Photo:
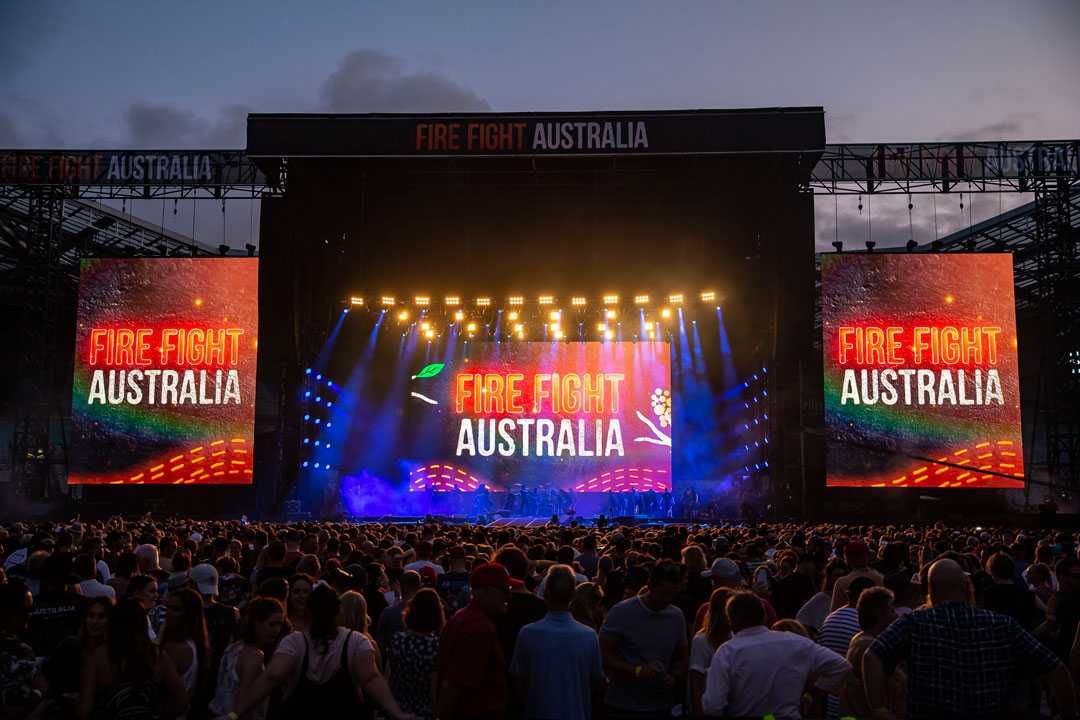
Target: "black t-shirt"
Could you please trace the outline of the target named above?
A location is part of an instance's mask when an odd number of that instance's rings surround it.
[[[532,593],[512,592],[509,599],[507,613],[500,617],[497,623],[498,634],[503,650],[505,660],[508,667],[513,656],[513,652],[519,632],[526,625],[543,619],[547,611],[545,602]]]
[[[35,598],[29,617],[28,639],[37,656],[50,656],[64,640],[79,633],[83,612],[91,600],[79,594],[65,591],[41,593]]]
[[[995,583],[986,588],[983,594],[983,602],[985,609],[1007,615],[1017,621],[1024,629],[1031,629],[1035,623],[1035,614],[1034,593],[1013,583],[1003,584]]]
[[[712,591],[712,584],[710,579],[703,577],[699,573],[688,575],[685,588],[678,595],[674,603],[683,613],[688,628],[692,628],[697,610],[703,604],[707,603]]]
[[[798,611],[815,593],[813,582],[809,577],[799,573],[793,573],[777,580],[773,584],[770,598],[779,619],[794,618]]]

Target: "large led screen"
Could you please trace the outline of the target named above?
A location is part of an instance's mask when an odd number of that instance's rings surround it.
[[[420,364],[411,371],[401,403],[407,406],[409,490],[441,489],[474,490],[481,482],[493,489],[504,489],[510,481],[580,492],[639,490],[665,491],[671,489],[671,404],[670,345],[665,342],[546,342],[468,343],[465,352],[443,360]],[[379,443],[378,437],[366,437],[367,443]]]
[[[254,258],[157,258],[153,259],[86,259],[81,265],[72,404],[73,437],[69,465],[69,484],[251,484],[258,325],[258,260]]]
[[[1020,488],[1024,481],[1012,257],[1007,254],[944,254],[840,253],[822,257],[822,308],[827,468],[827,486],[943,488]]]

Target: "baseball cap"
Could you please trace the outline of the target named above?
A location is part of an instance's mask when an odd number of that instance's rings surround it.
[[[708,570],[702,571],[702,577],[710,578],[733,579],[741,577],[741,572],[737,564],[733,561],[727,558],[717,558]]]
[[[205,595],[217,595],[219,575],[217,569],[212,565],[205,563],[194,566],[190,571],[190,578],[195,584],[199,592]]]
[[[525,584],[520,580],[511,577],[503,565],[496,563],[485,563],[474,568],[470,575],[470,586],[475,589],[480,587],[513,588],[521,587]]]
[[[198,532],[192,532],[189,537],[197,543],[201,542],[203,539],[203,535]]]
[[[437,583],[437,574],[434,568],[430,566],[423,566],[418,570],[424,585],[433,586]]]

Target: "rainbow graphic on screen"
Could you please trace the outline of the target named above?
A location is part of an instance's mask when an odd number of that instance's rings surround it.
[[[1007,254],[866,254],[829,254],[822,258],[823,345],[828,486],[947,488],[1022,488],[1024,480],[1012,256]]]
[[[69,484],[251,484],[253,471],[252,456],[258,328],[258,258],[154,258],[150,259],[86,259],[81,268],[72,401],[73,434],[69,473]]]

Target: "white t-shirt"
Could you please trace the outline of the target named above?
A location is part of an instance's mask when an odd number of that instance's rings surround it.
[[[411,570],[419,572],[423,567],[432,567],[437,575],[445,574],[443,567],[428,560],[418,560],[403,566],[406,571]]]
[[[373,645],[364,635],[338,626],[336,638],[329,643],[324,651],[320,652],[319,645],[303,632],[297,631],[290,634],[281,641],[275,654],[294,657],[296,661],[294,674],[289,683],[289,694],[298,682],[305,651],[305,635],[307,642],[308,666],[306,677],[313,682],[321,684],[327,682],[339,668],[339,662],[347,637],[350,645],[346,651],[350,669],[355,667],[358,657],[367,652],[373,652]]]
[[[106,597],[116,600],[116,592],[113,587],[104,584],[95,579],[81,581],[79,585],[82,595],[89,598]]]
[[[690,649],[690,660],[689,669],[703,674],[707,674],[712,659],[715,654],[715,650],[709,642],[704,632],[698,632],[692,639]]]

